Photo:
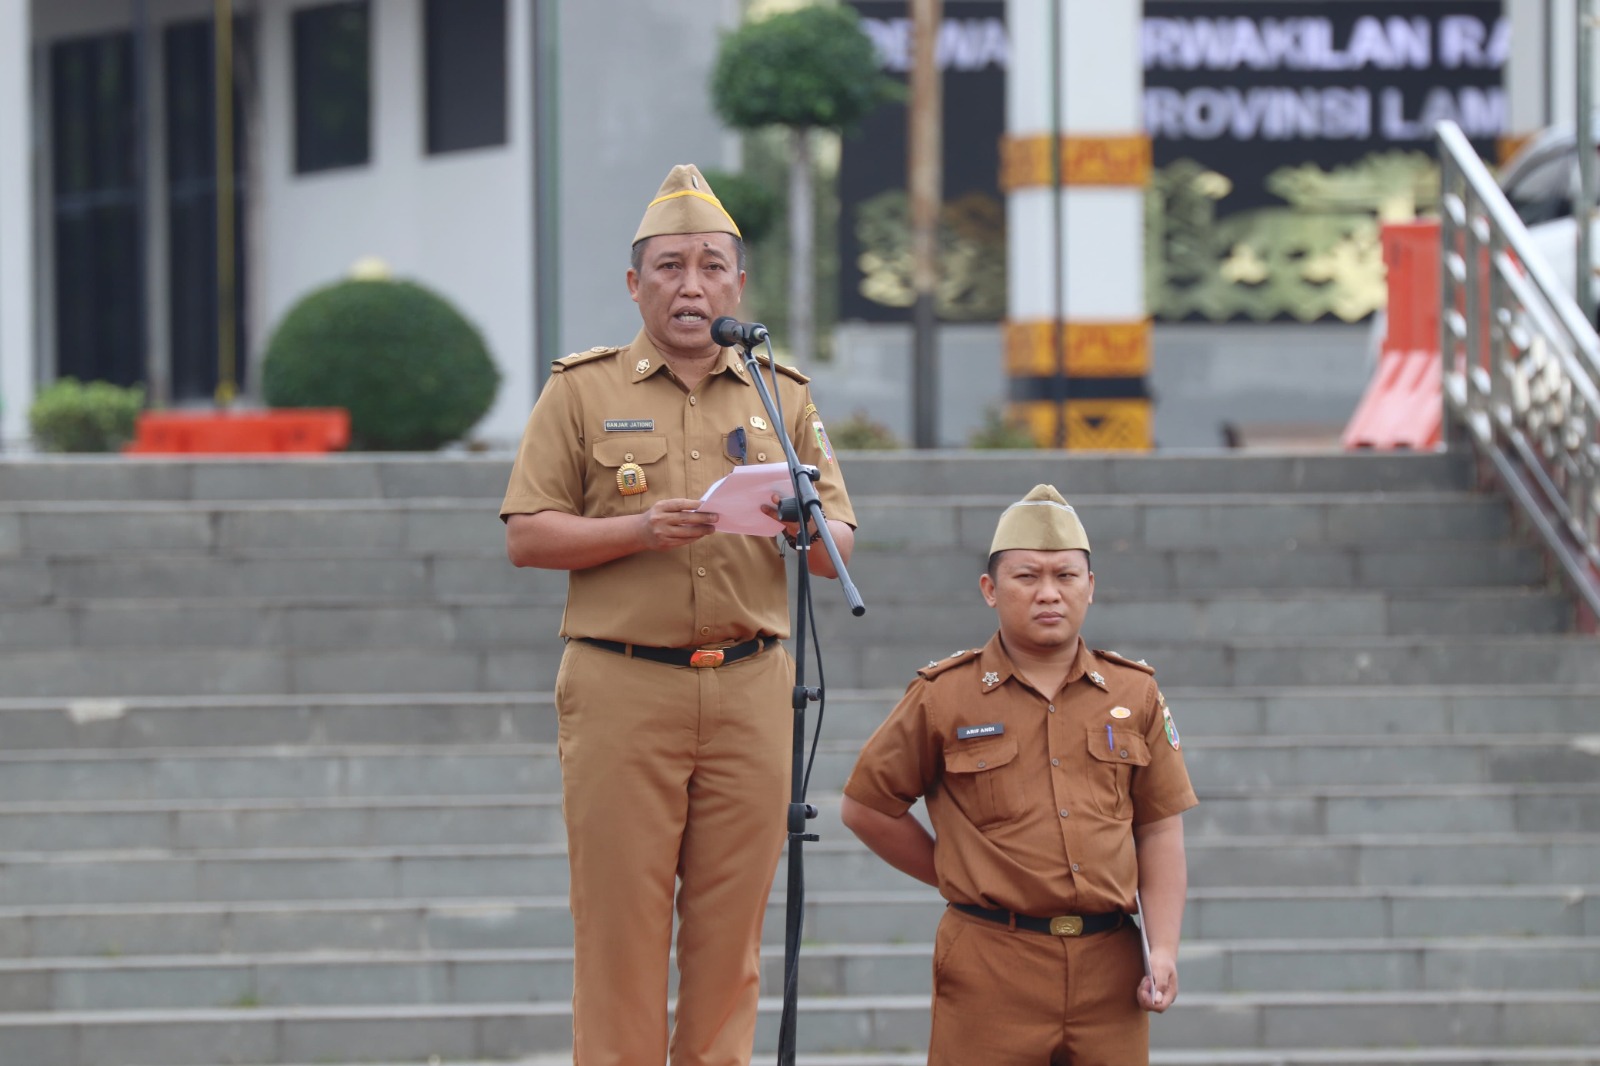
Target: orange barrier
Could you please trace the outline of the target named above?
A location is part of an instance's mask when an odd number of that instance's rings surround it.
[[[1341,438],[1345,449],[1433,449],[1441,443],[1443,423],[1439,339],[1440,293],[1440,231],[1437,219],[1384,225],[1380,231],[1388,282],[1387,328],[1376,370]]]
[[[137,419],[135,439],[123,451],[130,454],[247,454],[320,453],[345,450],[350,441],[349,412],[341,408],[285,409],[260,411],[146,412]]]

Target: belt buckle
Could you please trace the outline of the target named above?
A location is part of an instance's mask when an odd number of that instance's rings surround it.
[[[723,649],[700,649],[692,653],[689,660],[689,666],[697,668],[714,668],[723,665],[725,656]]]
[[[1083,926],[1083,919],[1079,916],[1058,916],[1050,919],[1049,928],[1052,935],[1060,937],[1077,937],[1082,934]]]

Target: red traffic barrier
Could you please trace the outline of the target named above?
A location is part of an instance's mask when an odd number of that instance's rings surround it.
[[[258,411],[163,411],[142,413],[136,422],[135,438],[123,451],[128,454],[251,454],[322,453],[345,450],[350,442],[349,412],[341,408],[285,409]]]
[[[1345,449],[1433,449],[1441,443],[1443,423],[1439,342],[1440,290],[1440,237],[1437,219],[1383,225],[1381,235],[1388,287],[1387,329],[1377,367],[1341,438]]]

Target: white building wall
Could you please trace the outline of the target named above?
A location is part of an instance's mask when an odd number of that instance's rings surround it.
[[[11,445],[27,436],[27,410],[33,396],[36,359],[33,324],[32,157],[30,138],[30,41],[28,0],[0,0],[0,444]]]
[[[738,159],[711,105],[709,83],[721,32],[739,21],[739,0],[702,0],[690,6],[671,0],[566,0],[560,6],[561,73],[559,186],[562,207],[560,240],[561,338],[564,353],[629,341],[639,329],[640,319],[624,285],[631,242],[645,208],[674,164],[687,163],[738,170]]]
[[[293,96],[290,14],[297,2],[268,3],[261,16],[264,168],[257,265],[260,314],[252,325],[251,351],[259,354],[280,317],[305,293],[343,277],[358,259],[375,256],[387,262],[395,276],[418,281],[451,300],[482,332],[502,371],[502,383],[495,405],[473,434],[487,439],[514,439],[520,432],[533,396],[532,220],[530,6],[523,2],[509,4],[508,144],[501,147],[431,156],[425,154],[421,0],[382,0],[374,4],[372,154],[367,166],[300,175],[293,172]]]

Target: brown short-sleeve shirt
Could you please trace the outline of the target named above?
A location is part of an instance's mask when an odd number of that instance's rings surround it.
[[[697,498],[739,464],[728,441],[732,430],[744,430],[746,464],[784,462],[782,447],[741,359],[732,348],[692,393],[686,391],[642,331],[629,346],[594,350],[558,361],[528,420],[501,509],[501,516],[552,510],[591,518],[641,514],[662,498]],[[639,552],[595,567],[571,571],[562,634],[665,647],[689,647],[745,641],[758,635],[790,635],[784,559],[774,538],[717,533],[668,552]],[[803,376],[781,367],[776,377],[783,415],[801,461],[819,467],[818,493],[828,518],[856,524],[836,460]],[[624,495],[617,474],[628,463],[642,471],[646,491]]]
[[[980,650],[964,652],[924,669],[867,743],[843,791],[854,800],[890,816],[902,815],[922,796],[936,834],[935,857],[940,890],[947,900],[1039,916],[1133,911],[1138,874],[1132,827],[1180,813],[1197,804],[1179,748],[1180,739],[1149,667],[1079,645],[1075,664],[1053,702],[1020,679],[998,635]]]

